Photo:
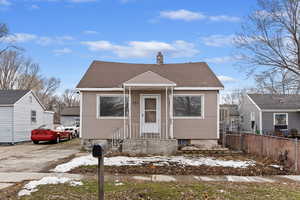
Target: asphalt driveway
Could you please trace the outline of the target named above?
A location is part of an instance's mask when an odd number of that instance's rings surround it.
[[[80,150],[79,139],[69,141],[56,144],[48,144],[50,143],[42,144],[38,144],[38,145],[30,143],[19,144],[12,146],[0,146],[0,173],[3,172],[44,172],[47,168],[63,159],[67,158],[79,152]]]

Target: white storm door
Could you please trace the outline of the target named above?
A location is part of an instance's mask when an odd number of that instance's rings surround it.
[[[160,106],[161,108],[160,101],[160,95],[142,95],[141,98],[141,118],[140,122],[141,128],[141,133],[160,133]]]

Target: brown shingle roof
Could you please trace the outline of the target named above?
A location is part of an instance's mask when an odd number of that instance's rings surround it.
[[[94,61],[89,68],[77,86],[77,88],[104,88],[121,87],[123,83],[142,73],[149,71],[156,73],[165,78],[176,83],[178,87],[223,87],[223,85],[212,71],[205,62],[190,63],[168,64],[156,65],[158,64],[140,64],[122,63],[112,62]]]
[[[79,106],[75,106],[73,107],[67,107],[63,108],[61,112],[61,116],[79,116],[80,114],[80,108]]]

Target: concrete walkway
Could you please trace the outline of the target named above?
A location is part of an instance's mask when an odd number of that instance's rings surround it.
[[[300,182],[300,176],[293,175],[277,176],[266,176],[268,177],[262,176],[231,176],[233,175],[227,176],[174,176],[160,175],[138,176],[126,176],[118,175],[120,176],[115,176],[115,180],[116,179],[135,180],[140,181],[167,182],[200,182],[198,181],[207,182],[234,182],[249,183],[253,182],[260,183],[269,183],[287,181],[291,181]],[[112,177],[108,179],[113,179]]]

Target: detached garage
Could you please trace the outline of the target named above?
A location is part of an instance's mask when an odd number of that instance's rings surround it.
[[[0,90],[0,143],[11,143],[11,144],[30,140],[31,130],[35,129],[43,125],[47,128],[53,129],[53,120],[54,112],[46,111],[44,106],[41,103],[37,97],[32,91],[28,90]]]

